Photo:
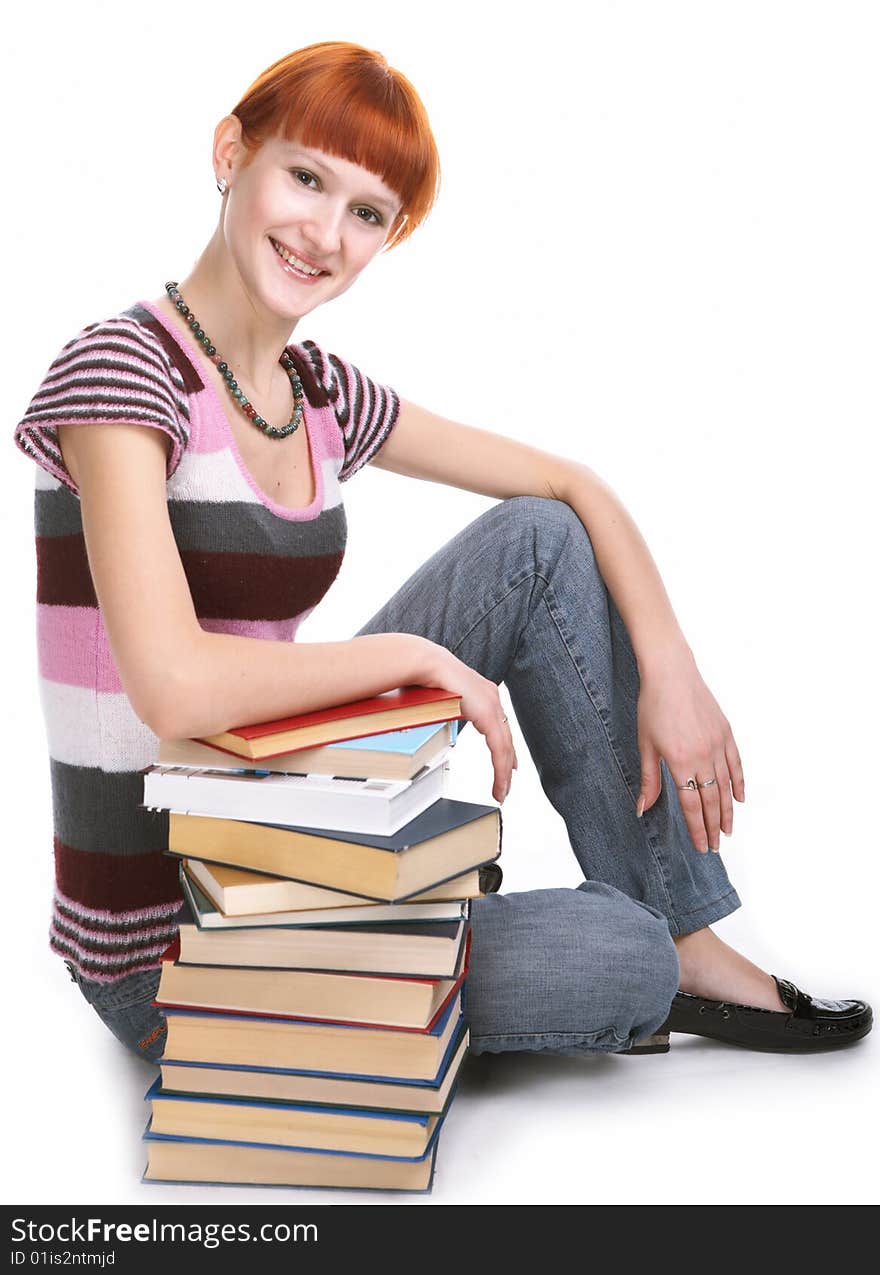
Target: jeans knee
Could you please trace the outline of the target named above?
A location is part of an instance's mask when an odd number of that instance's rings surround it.
[[[533,539],[535,557],[539,562],[554,561],[565,544],[576,543],[579,560],[595,561],[590,537],[579,517],[565,500],[546,497],[528,496],[517,496],[505,499],[498,508],[501,516],[510,519],[515,527],[520,529]]]
[[[680,969],[677,951],[666,921],[643,908],[644,916],[637,923],[637,931],[632,941],[630,960],[621,979],[618,993],[619,1017],[616,1025],[620,1033],[636,1038],[653,1033],[667,1017],[672,1001],[679,987]]]

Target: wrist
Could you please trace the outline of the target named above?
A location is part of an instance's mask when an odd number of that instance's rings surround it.
[[[445,664],[443,659],[449,655],[445,648],[419,635],[401,634],[400,636],[406,642],[406,663],[410,671],[411,683],[421,685],[439,687],[445,689],[443,681]]]
[[[662,674],[666,676],[675,671],[696,671],[696,660],[690,647],[682,635],[677,635],[661,641],[656,640],[635,652],[640,678],[644,679]]]

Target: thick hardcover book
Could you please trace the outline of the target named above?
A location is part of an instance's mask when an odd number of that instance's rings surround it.
[[[461,1016],[436,1076],[428,1080],[394,1077],[356,1077],[278,1068],[252,1067],[229,1064],[204,1064],[163,1058],[160,1064],[162,1092],[210,1095],[349,1107],[404,1111],[426,1114],[439,1114],[444,1110],[467,1052],[470,1034]]]
[[[365,902],[363,898],[338,891],[220,864],[209,863],[199,859],[185,858],[181,865],[184,876],[198,887],[221,916],[229,920],[267,916],[266,924],[272,924],[271,915],[289,916],[292,922],[300,916],[303,923],[322,923],[331,912],[339,913],[342,921],[349,917],[354,920],[354,911],[376,907],[376,918],[415,915],[409,911],[424,903],[452,905],[478,896],[481,892],[480,869],[475,869],[438,886],[411,897],[407,903],[383,905]]]
[[[188,922],[179,925],[180,962],[186,964],[339,972],[444,979],[457,976],[469,923],[460,917],[454,921],[413,921],[399,925],[387,922],[341,927],[265,926],[210,930]]]
[[[410,779],[456,742],[459,719],[448,722],[414,727],[354,738],[271,757],[259,762],[241,757],[215,745],[193,740],[160,740],[158,760],[162,764],[222,768],[253,773],[259,770],[366,778]]]
[[[168,847],[171,854],[261,871],[387,903],[402,901],[497,858],[501,850],[502,825],[500,808],[441,797],[396,833],[385,836],[271,823],[219,819],[207,816],[170,814]]]
[[[142,1181],[148,1182],[326,1187],[388,1191],[393,1190],[425,1193],[431,1191],[438,1138],[434,1138],[424,1158],[417,1160],[313,1150],[292,1149],[198,1139],[171,1138],[151,1133],[149,1126],[144,1136],[149,1160]]]
[[[375,696],[329,708],[263,723],[242,726],[228,731],[200,738],[199,742],[209,743],[241,756],[253,759],[262,759],[304,748],[412,726],[452,720],[460,716],[461,701],[458,695],[442,689],[412,686],[400,688]]]
[[[330,927],[337,929],[389,923],[400,926],[430,922],[456,922],[469,917],[469,898],[433,903],[364,904],[362,900],[351,899],[357,906],[277,912],[224,916],[213,904],[181,864],[179,873],[182,890],[196,926],[204,930],[217,930],[289,928],[308,929]]]
[[[343,1152],[419,1160],[428,1151],[445,1111],[436,1115],[372,1109],[185,1094],[165,1093],[158,1078],[144,1096],[152,1103],[151,1131],[155,1134],[170,1136]]]
[[[405,1080],[430,1080],[435,1077],[458,1025],[462,1002],[459,990],[429,1029],[416,1030],[264,1016],[165,1008],[167,1030],[165,1056],[178,1062],[237,1065],[252,1068],[274,1068],[365,1079],[396,1077]]]
[[[144,771],[143,804],[144,808],[257,822],[279,821],[295,825],[392,835],[444,794],[448,772],[443,753],[411,780],[339,778],[334,776],[248,771],[186,766],[152,765]]]
[[[163,954],[159,986],[154,1003],[160,1007],[188,1007],[247,1015],[268,1015],[362,1025],[367,1024],[416,1030],[429,1029],[454,997],[466,973],[468,943],[462,948],[461,969],[455,978],[434,979],[292,969],[276,969],[186,964],[179,961],[179,938]]]

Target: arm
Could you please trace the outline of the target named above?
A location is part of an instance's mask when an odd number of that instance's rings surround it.
[[[636,525],[614,492],[589,467],[487,431],[450,421],[402,399],[397,426],[372,462],[377,467],[503,499],[523,494],[563,500],[575,510],[588,533],[599,570],[627,628],[638,663],[640,678],[637,731],[642,767],[638,815],[653,804],[661,792],[660,759],[664,757],[677,784],[692,776],[702,780],[716,776],[716,785],[678,793],[695,847],[702,852],[718,846],[720,830],[731,835],[733,812],[731,793],[741,802],[745,800],[742,765],[730,725],[700,675],[692,653],[679,626],[657,568]]]
[[[338,705],[405,685],[441,686],[462,696],[462,714],[488,739],[495,772],[493,795],[500,801],[506,793],[515,756],[496,686],[436,644],[415,634],[395,633],[364,635],[345,641],[318,643],[275,641],[206,632],[200,627],[166,507],[166,437],[158,431],[137,425],[61,425],[57,433],[65,463],[78,488],[89,567],[114,660],[128,698],[139,717],[158,737],[177,738],[214,734],[239,725]]]
[[[612,489],[587,466],[487,431],[448,420],[402,399],[397,425],[371,464],[382,469],[503,499],[519,495],[532,495],[565,501],[575,510],[589,534],[599,569],[628,629],[641,671],[673,661],[685,662],[694,659],[676,619],[657,568],[636,525]]]

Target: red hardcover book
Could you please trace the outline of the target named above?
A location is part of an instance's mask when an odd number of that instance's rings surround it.
[[[356,974],[338,976],[324,972],[275,970],[259,968],[183,966],[178,963],[179,939],[175,939],[162,956],[162,977],[153,1004],[158,1008],[348,1026],[367,1026],[389,1030],[430,1032],[463,985],[468,971],[471,937],[469,932],[459,972],[454,979],[422,979]],[[334,1012],[335,1006],[348,1008],[348,1013]],[[296,1002],[303,1006],[301,1013],[292,1007]]]
[[[198,741],[248,759],[259,760],[325,744],[411,727],[453,720],[460,716],[461,699],[457,694],[438,688],[411,686],[394,689],[376,696],[300,715],[239,727],[207,737],[201,737]]]

